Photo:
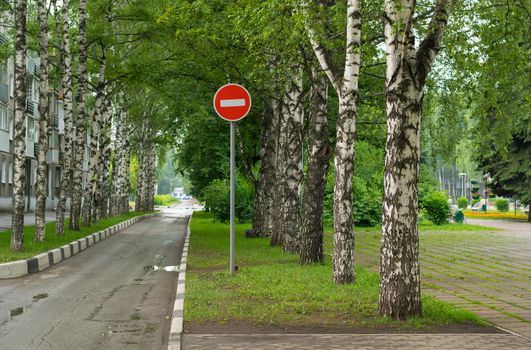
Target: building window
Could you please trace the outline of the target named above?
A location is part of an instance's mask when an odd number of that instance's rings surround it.
[[[36,142],[35,135],[35,121],[33,118],[29,117],[27,119],[27,137],[28,141]]]
[[[11,184],[12,184],[13,180],[13,163],[14,162],[10,161],[5,163],[7,163],[7,172],[6,172],[8,179],[8,183]]]
[[[6,106],[0,104],[0,129],[7,131],[9,131],[8,111]]]
[[[1,173],[0,178],[1,183],[5,184],[7,180],[7,165],[8,161],[6,160],[2,160],[0,163],[0,169]]]
[[[8,84],[8,77],[7,64],[4,60],[4,62],[0,62],[0,83]]]
[[[14,75],[11,74],[9,78],[9,82],[10,88],[9,87],[10,93],[10,97],[14,97],[15,83],[14,79]]]
[[[27,102],[33,101],[34,96],[33,93],[34,89],[33,88],[33,79],[29,79],[27,82],[26,100],[29,101]]]

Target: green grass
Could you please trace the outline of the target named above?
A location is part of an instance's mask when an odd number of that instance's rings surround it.
[[[25,226],[24,231],[24,251],[18,253],[10,251],[10,243],[11,235],[10,231],[0,232],[0,263],[30,258],[36,255],[61,246],[81,238],[137,216],[147,214],[145,213],[129,212],[128,214],[117,217],[105,219],[93,224],[89,227],[82,227],[80,231],[72,231],[68,229],[68,221],[65,225],[65,236],[55,236],[55,222],[50,222],[46,224],[45,242],[38,242],[34,241],[34,226]]]
[[[154,205],[161,206],[169,206],[180,203],[179,202],[179,200],[175,198],[168,194],[164,195],[155,195],[154,200]]]
[[[325,264],[303,267],[298,264],[298,255],[284,254],[280,248],[271,248],[267,239],[245,239],[243,233],[248,225],[236,225],[236,264],[240,267],[235,277],[228,274],[229,241],[228,232],[228,225],[213,222],[209,214],[197,212],[193,216],[187,279],[187,293],[185,307],[185,317],[187,321],[200,322],[212,321],[221,323],[236,320],[258,324],[334,327],[385,327],[406,328],[429,327],[457,323],[482,323],[475,315],[428,296],[423,297],[424,316],[403,322],[394,321],[377,316],[377,308],[379,288],[377,274],[360,265],[356,266],[357,280],[355,284],[339,286],[332,282],[330,256],[326,256]]]

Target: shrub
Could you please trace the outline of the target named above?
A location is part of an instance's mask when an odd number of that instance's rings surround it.
[[[154,200],[154,205],[163,206],[171,206],[172,204],[176,204],[180,201],[168,194],[165,195],[155,195]]]
[[[356,226],[367,227],[376,226],[381,223],[382,213],[382,186],[381,182],[382,180],[381,176],[374,175],[369,181],[363,179],[356,176],[354,178],[354,223]]]
[[[218,179],[213,181],[204,189],[201,197],[205,203],[205,207],[214,214],[215,219],[221,222],[226,222],[230,220],[230,186],[228,180],[222,180]],[[237,220],[242,223],[250,221],[252,219],[254,198],[254,191],[251,185],[243,179],[238,177],[236,183],[236,195],[235,212]]]
[[[465,197],[459,197],[457,201],[457,203],[458,207],[462,209],[466,209],[468,205],[468,199]]]
[[[436,225],[440,225],[444,224],[448,222],[448,217],[450,210],[446,193],[438,191],[430,193],[426,196],[423,202],[423,208],[426,214],[426,217]]]
[[[497,199],[496,202],[496,207],[498,211],[503,212],[507,212],[509,209],[509,201],[506,199]]]

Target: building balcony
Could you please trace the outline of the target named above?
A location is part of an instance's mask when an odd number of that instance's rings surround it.
[[[39,119],[40,114],[39,113],[38,107],[38,103],[33,101],[26,101],[26,110],[25,108],[26,113],[33,117],[35,119]]]

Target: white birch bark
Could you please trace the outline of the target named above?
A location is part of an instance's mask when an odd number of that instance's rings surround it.
[[[314,69],[312,75],[310,95],[307,156],[308,158],[307,173],[304,186],[303,211],[301,222],[301,238],[300,261],[302,265],[323,262],[323,209],[327,175],[331,153],[327,118],[328,86],[328,79]]]
[[[120,215],[120,206],[122,195],[123,186],[122,183],[122,171],[123,167],[122,163],[123,159],[123,128],[121,124],[123,123],[123,113],[119,109],[114,120],[115,128],[114,146],[113,144],[114,153],[112,181],[112,189],[113,196],[111,196],[111,213],[113,217]]]
[[[444,30],[452,0],[438,0],[425,38],[416,52],[414,45],[413,18],[415,7],[415,0],[402,0],[399,6],[395,0],[385,0],[384,29],[387,58],[386,85],[387,139],[384,178],[384,191],[382,237],[380,256],[380,288],[379,311],[380,315],[398,319],[422,315],[420,284],[419,241],[417,224],[418,220],[418,190],[420,155],[420,137],[422,100],[425,81],[441,44]]]
[[[86,82],[86,64],[87,60],[86,41],[87,20],[86,5],[86,0],[80,0],[79,5],[79,53],[78,76],[77,107],[76,130],[76,136],[74,154],[75,154],[72,166],[72,200],[70,214],[70,229],[80,231],[80,220],[82,198],[83,182],[82,184],[83,176],[82,171],[85,140],[85,123],[86,115],[85,104]]]
[[[124,149],[123,156],[124,158],[122,164],[123,164],[122,175],[122,184],[123,188],[122,190],[121,211],[121,215],[127,214],[130,209],[129,205],[130,185],[130,158],[131,154],[130,133],[130,126],[127,120],[127,114],[124,119],[125,120],[124,127]]]
[[[277,169],[279,129],[281,114],[280,102],[276,99],[271,99],[269,104],[270,114],[264,122],[264,126],[265,130],[262,145],[265,150],[260,162],[260,167],[261,175],[259,189],[261,191],[262,203],[259,209],[264,212],[258,228],[261,236],[272,237],[274,209],[276,205],[274,192]]]
[[[102,124],[100,138],[100,143],[99,147],[101,152],[100,161],[98,164],[99,179],[99,183],[97,187],[96,204],[98,211],[98,220],[105,218],[109,215],[109,203],[112,185],[112,178],[110,173],[111,157],[111,126],[112,118],[110,98],[108,96],[105,100],[105,106],[102,117]]]
[[[318,41],[316,33],[309,24],[307,28],[310,41],[314,52],[322,68],[328,77],[339,97],[339,113],[336,128],[336,146],[334,158],[335,175],[334,194],[334,241],[333,264],[333,280],[339,284],[355,282],[354,259],[353,204],[353,195],[352,180],[354,172],[354,150],[356,118],[356,107],[358,95],[358,84],[361,55],[360,51],[361,37],[361,23],[360,0],[347,0],[346,49],[344,71],[342,80],[337,74],[323,45]]]
[[[297,72],[287,97],[287,105],[289,112],[287,122],[286,144],[284,145],[285,173],[284,191],[285,207],[284,216],[281,234],[282,238],[282,244],[285,252],[295,253],[299,253],[300,247],[300,222],[301,200],[301,189],[303,173],[302,164],[302,159],[304,110],[303,103],[303,85],[301,72]]]
[[[90,226],[91,222],[92,214],[94,207],[94,197],[98,183],[99,174],[97,170],[100,157],[100,151],[99,147],[101,120],[103,119],[105,94],[105,81],[106,59],[105,49],[103,49],[102,55],[100,58],[100,63],[98,79],[97,93],[94,112],[91,119],[89,115],[91,130],[90,144],[88,146],[88,153],[89,159],[88,166],[87,183],[84,190],[83,197],[83,205],[82,210],[83,226]]]
[[[46,157],[48,149],[49,119],[49,93],[48,70],[48,17],[46,0],[38,0],[39,39],[40,63],[39,108],[38,106],[40,116],[39,123],[39,150],[37,156],[37,173],[35,185],[36,202],[35,215],[35,241],[42,242],[45,238],[45,214],[46,206],[48,170],[47,168]]]
[[[16,13],[16,32],[15,55],[15,87],[14,96],[15,104],[14,127],[14,134],[13,141],[14,145],[13,158],[13,185],[11,239],[11,250],[17,252],[22,251],[24,247],[24,237],[23,233],[24,221],[26,174],[25,160],[26,146],[25,106],[26,102],[26,57],[27,49],[26,34],[27,4],[27,0],[19,0],[17,4]]]
[[[149,150],[147,142],[148,130],[148,123],[146,118],[144,120],[141,131],[139,147],[138,158],[139,167],[138,170],[137,189],[135,201],[135,211],[140,212],[145,211],[146,198],[144,197],[149,195],[147,192],[146,183],[149,179],[148,178],[148,171],[149,167],[147,163],[148,163],[149,155],[150,150]]]
[[[60,42],[62,42],[60,55],[61,65],[61,86],[62,90],[60,96],[63,100],[64,116],[64,139],[61,148],[62,174],[60,184],[60,190],[56,215],[56,235],[60,236],[64,235],[64,224],[67,199],[71,191],[72,167],[73,135],[73,105],[72,82],[72,56],[70,46],[70,39],[69,30],[70,26],[69,5],[69,0],[63,0],[63,5],[61,9],[61,14],[56,13],[57,27],[57,35]]]
[[[279,129],[276,156],[276,165],[275,184],[273,188],[274,206],[272,209],[271,225],[270,244],[272,246],[279,246],[283,244],[282,235],[286,208],[285,199],[285,193],[284,191],[286,179],[286,155],[285,148],[287,144],[289,110],[287,100],[288,91],[286,90],[283,96],[282,103],[280,108],[279,123]]]

